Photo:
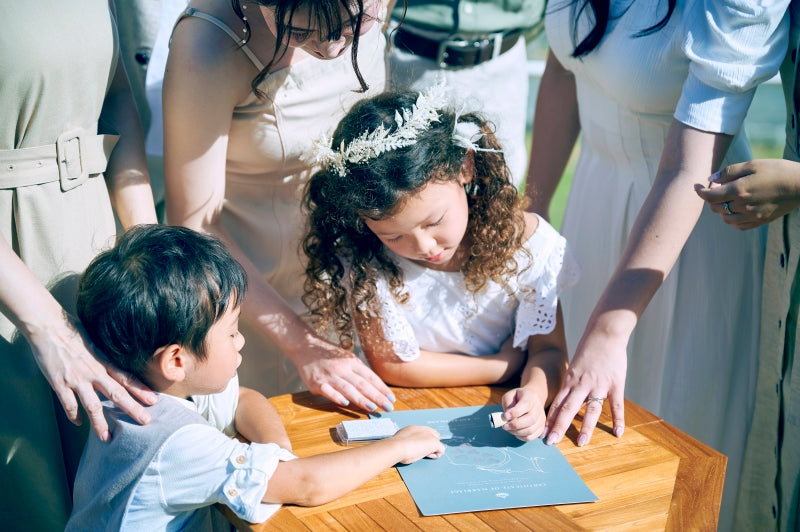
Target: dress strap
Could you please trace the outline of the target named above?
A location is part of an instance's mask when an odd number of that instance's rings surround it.
[[[260,71],[264,69],[264,66],[261,62],[247,45],[244,40],[239,37],[235,32],[220,19],[209,14],[190,7],[185,9],[177,19],[173,28],[173,33],[175,28],[184,18],[191,17],[196,17],[211,23],[226,33],[240,48],[245,54],[254,66]]]

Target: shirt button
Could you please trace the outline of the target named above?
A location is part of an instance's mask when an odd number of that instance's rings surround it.
[[[229,496],[234,497],[238,495],[238,490],[232,488],[228,490],[228,492]],[[774,511],[774,506],[773,508],[773,513]]]
[[[247,459],[244,455],[238,455],[235,460],[238,464],[242,464],[246,463]]]

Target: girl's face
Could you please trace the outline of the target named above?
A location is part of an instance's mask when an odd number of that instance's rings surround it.
[[[469,215],[469,209],[463,185],[469,181],[462,174],[461,178],[441,183],[432,180],[417,193],[407,199],[401,209],[392,216],[381,220],[364,219],[365,224],[381,241],[387,247],[396,254],[432,269],[448,271],[460,271],[463,256],[458,251],[466,231]]]
[[[339,39],[334,41],[325,40],[325,35],[321,33],[314,19],[310,16],[307,8],[300,8],[295,11],[291,21],[291,25],[287,25],[283,40],[287,46],[301,49],[313,56],[322,59],[332,59],[340,56],[349,48],[353,41],[356,20],[351,18],[346,9],[342,6],[340,10],[344,26]],[[361,36],[372,28],[378,19],[378,14],[380,7],[380,0],[363,0],[363,13],[360,31]],[[273,34],[277,36],[277,28],[274,8],[259,6],[268,27]]]

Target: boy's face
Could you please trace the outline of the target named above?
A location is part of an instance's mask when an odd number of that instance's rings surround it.
[[[193,395],[220,393],[226,388],[229,382],[234,376],[242,360],[240,352],[245,343],[245,339],[239,331],[238,326],[240,311],[240,306],[233,308],[229,307],[225,312],[211,327],[206,337],[206,350],[207,356],[205,360],[194,359],[195,363],[191,372],[187,373],[186,382],[190,387]]]

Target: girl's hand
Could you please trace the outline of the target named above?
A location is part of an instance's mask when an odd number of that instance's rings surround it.
[[[303,351],[302,359],[295,359],[300,376],[310,392],[317,395],[322,395],[338,405],[345,406],[353,405],[367,412],[375,411],[379,407],[386,411],[392,411],[395,397],[387,385],[360,359],[351,352],[329,343],[317,337],[311,337],[308,348]]]
[[[137,380],[109,364],[100,362],[94,355],[89,342],[84,337],[81,330],[77,329],[64,317],[61,323],[54,323],[48,328],[33,334],[28,338],[35,361],[58,397],[70,421],[79,426],[82,422],[78,406],[78,399],[86,412],[94,431],[102,441],[109,441],[110,435],[100,400],[96,391],[101,393],[141,425],[150,422],[150,416],[144,407],[133,398],[131,394],[146,404],[155,404],[157,399],[154,393]]]
[[[800,206],[800,163],[781,159],[763,159],[730,165],[714,175],[708,187],[695,186],[695,191],[709,206],[711,210],[721,215],[725,222],[741,230],[751,229],[773,221]],[[725,203],[731,214],[726,210]]]
[[[627,366],[626,342],[614,339],[594,330],[587,330],[580,343],[560,389],[551,403],[546,422],[546,444],[550,445],[560,442],[580,408],[586,403],[586,408],[577,444],[582,446],[589,442],[601,412],[603,402],[596,399],[610,400],[613,423],[613,434],[620,438],[624,431],[624,389]]]
[[[399,430],[391,439],[403,445],[403,453],[399,463],[408,464],[415,462],[423,458],[439,458],[445,451],[445,445],[441,442],[439,433],[435,430],[427,426],[411,425]]]
[[[530,441],[539,437],[543,432],[545,425],[545,402],[546,398],[542,398],[539,394],[530,389],[522,387],[508,391],[504,394],[502,400],[504,424],[502,428],[523,441]]]

